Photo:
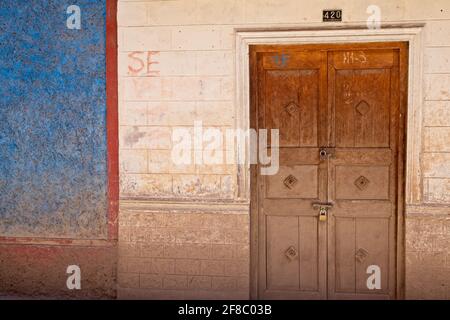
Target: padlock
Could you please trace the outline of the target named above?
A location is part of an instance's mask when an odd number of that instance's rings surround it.
[[[317,203],[312,203],[312,206],[314,209],[319,211],[319,221],[323,222],[327,220],[327,218],[328,210],[333,207],[333,203],[327,202],[319,202]]]
[[[323,222],[327,220],[327,208],[323,207],[321,207],[319,211],[319,221]]]

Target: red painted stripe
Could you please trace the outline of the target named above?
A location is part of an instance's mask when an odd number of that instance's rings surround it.
[[[107,0],[106,3],[106,95],[107,109],[106,118],[107,122],[106,126],[107,130],[107,143],[108,183],[108,238],[112,240],[117,239],[118,233],[118,215],[119,193],[119,175],[118,152],[118,82],[117,59],[117,0]]]
[[[112,241],[104,239],[90,239],[68,238],[54,238],[32,237],[0,237],[0,246],[3,245],[48,245],[71,246],[112,246],[116,244]]]

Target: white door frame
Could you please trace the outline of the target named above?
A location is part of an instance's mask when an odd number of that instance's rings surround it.
[[[405,205],[419,205],[422,201],[422,185],[420,159],[420,154],[422,147],[423,80],[423,32],[424,24],[417,25],[395,25],[378,29],[369,29],[365,26],[353,26],[337,29],[328,28],[320,29],[316,28],[302,29],[278,29],[236,30],[236,55],[235,59],[236,75],[235,83],[236,92],[235,111],[236,127],[245,130],[250,129],[250,80],[249,45],[264,45],[337,43],[380,42],[409,42],[407,108],[406,141]],[[238,166],[238,192],[237,197],[243,200],[250,201],[250,166],[248,162]],[[397,245],[397,298],[404,298],[404,278],[405,274],[404,265],[404,245]],[[256,263],[251,263],[250,270],[251,279],[250,292],[251,297],[257,297],[257,270]],[[256,225],[251,221],[258,221],[250,216],[250,251],[257,249]],[[399,234],[404,235],[403,222],[398,227]],[[244,150],[236,150],[236,155],[245,154]],[[402,222],[405,217],[398,217]],[[238,143],[238,148],[243,147]]]

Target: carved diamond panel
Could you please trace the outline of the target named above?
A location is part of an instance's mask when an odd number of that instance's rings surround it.
[[[356,260],[361,263],[361,261],[362,263],[365,259],[369,254],[370,253],[366,250],[362,248],[361,248],[356,252],[355,256]]]
[[[363,116],[369,112],[370,110],[370,106],[365,100],[361,100],[356,107],[356,111],[361,115]]]
[[[296,103],[292,102],[290,102],[285,108],[286,112],[291,116],[293,116],[298,112],[300,108],[299,107]]]
[[[366,177],[362,176],[361,176],[355,180],[354,184],[361,190],[363,190],[367,188],[367,187],[370,182]]]
[[[290,189],[292,189],[294,186],[298,181],[293,175],[289,175],[288,178],[287,176],[283,182],[286,187]]]
[[[290,246],[285,252],[286,257],[290,260],[292,260],[296,258],[298,254],[296,249],[292,246]]]

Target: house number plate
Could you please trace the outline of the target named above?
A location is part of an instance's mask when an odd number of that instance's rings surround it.
[[[342,10],[340,9],[337,9],[333,10],[323,10],[323,16],[322,14],[323,22],[331,22],[342,21]]]

